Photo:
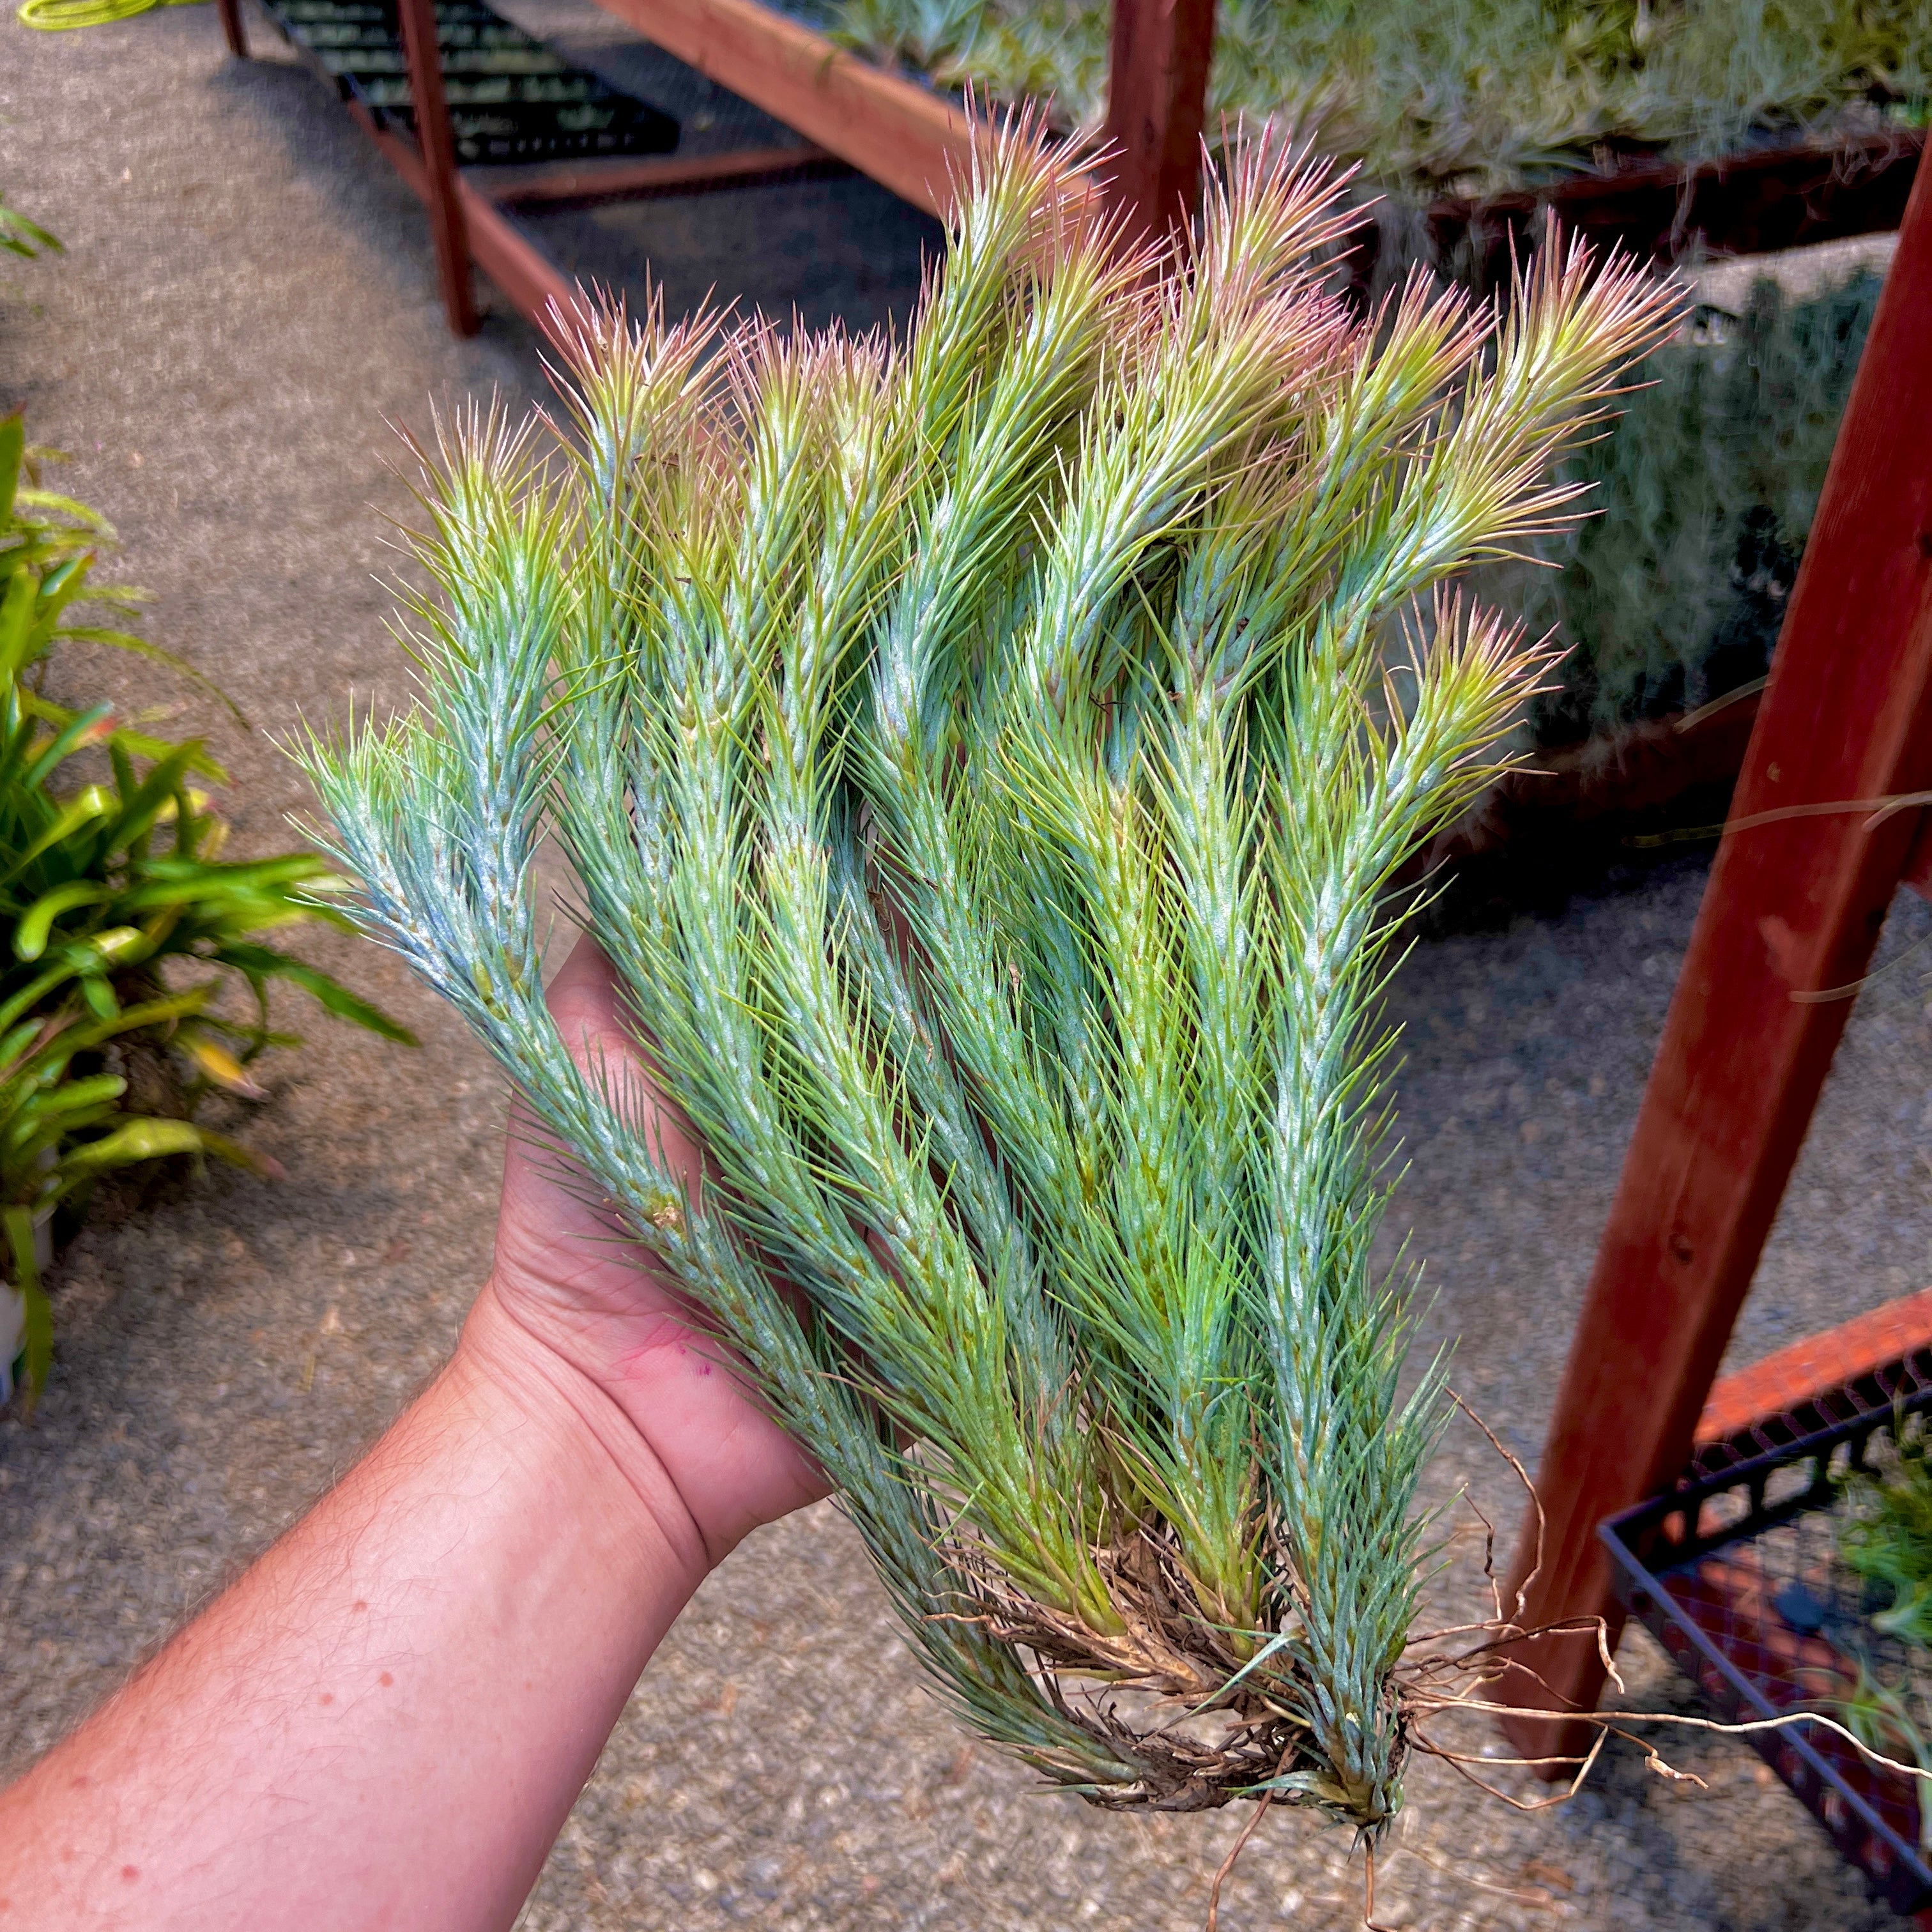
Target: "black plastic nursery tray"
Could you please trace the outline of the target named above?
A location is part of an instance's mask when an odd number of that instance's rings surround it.
[[[570,64],[477,0],[436,0],[437,38],[457,158],[463,164],[532,164],[550,160],[664,153],[676,147],[680,130],[675,119]],[[377,117],[414,134],[414,118],[396,5],[384,0],[266,0],[270,12],[286,36],[331,76],[344,98],[359,100]]]
[[[1604,1523],[1600,1532],[1612,1556],[1620,1594],[1724,1720],[1750,1721],[1832,1706],[1850,1693],[1861,1671],[1898,1696],[1920,1736],[1932,1738],[1932,1653],[1876,1628],[1871,1615],[1890,1603],[1840,1560],[1837,1542],[1843,1504],[1832,1477],[1852,1466],[1882,1471],[1897,1456],[1892,1436],[1900,1418],[1932,1408],[1932,1384],[1909,1366],[1887,1377],[1876,1405],[1714,1473],[1704,1474]],[[1822,1822],[1846,1858],[1866,1873],[1894,1909],[1907,1915],[1932,1906],[1932,1853],[1923,1846],[1918,1782],[1875,1766],[1843,1738],[1815,1726],[1750,1733],[1748,1741]]]

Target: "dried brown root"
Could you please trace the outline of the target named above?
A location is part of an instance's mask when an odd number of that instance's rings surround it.
[[[1274,1632],[1238,1632],[1214,1623],[1202,1612],[1169,1536],[1160,1529],[1141,1528],[1097,1555],[1121,1628],[1100,1632],[1062,1608],[1042,1604],[1018,1588],[983,1550],[968,1542],[947,1548],[948,1563],[971,1585],[972,1608],[953,1613],[1028,1658],[1036,1680],[1062,1716],[1140,1772],[1135,1783],[1097,1786],[1044,1762],[1040,1767],[1095,1806],[1107,1810],[1208,1810],[1240,1799],[1315,1806],[1370,1832],[1386,1821],[1354,1816],[1332,1801],[1278,1782],[1298,1772],[1325,1781],[1332,1776],[1306,1717],[1311,1699],[1291,1640],[1298,1628],[1292,1611]]]

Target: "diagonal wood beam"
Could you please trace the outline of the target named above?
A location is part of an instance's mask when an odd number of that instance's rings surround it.
[[[814,146],[794,146],[736,150],[692,158],[674,155],[640,159],[548,163],[535,166],[472,169],[466,182],[485,200],[499,207],[591,206],[610,202],[687,195],[809,176],[850,174],[850,166]]]
[[[1603,1519],[1668,1485],[1688,1460],[1697,1418],[1748,1287],[1851,1006],[1850,997],[1816,998],[1851,987],[1863,976],[1918,828],[1916,811],[1881,818],[1870,807],[1790,817],[1790,809],[1882,799],[1932,786],[1932,168],[1920,171],[1838,441],[1731,811],[1670,1011],[1576,1334],[1537,1479],[1548,1524],[1538,1567],[1533,1515],[1514,1562],[1510,1588],[1526,1588],[1525,1628],[1600,1617],[1621,1628],[1597,1528]],[[1605,1677],[1592,1631],[1520,1642],[1501,1700],[1556,1712],[1593,1709]],[[1520,1718],[1504,1724],[1526,1756],[1578,1747],[1584,1727]]]
[[[943,216],[952,206],[954,184],[970,161],[971,136],[966,116],[941,95],[874,66],[755,0],[598,0],[599,6],[653,43],[914,204]]]
[[[504,213],[470,186],[459,172],[453,184],[467,244],[476,265],[536,328],[550,334],[549,316],[554,306],[565,311],[586,307],[584,291],[574,278],[566,275],[525,237]],[[377,123],[362,103],[350,100],[348,110],[425,206],[431,206],[432,186],[422,157],[415,144]]]

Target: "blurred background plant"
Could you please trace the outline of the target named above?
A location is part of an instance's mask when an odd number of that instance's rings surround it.
[[[1892,1442],[1897,1454],[1857,1460],[1834,1474],[1838,1517],[1837,1544],[1839,1558],[1864,1584],[1864,1614],[1873,1631],[1924,1650],[1932,1646],[1932,1463],[1922,1418],[1914,1425],[1900,1407],[1894,1412]],[[1932,1744],[1922,1727],[1923,1703],[1895,1667],[1888,1670],[1869,1656],[1858,1631],[1836,1630],[1830,1649],[1840,1656],[1834,1682],[1828,1682],[1818,1706],[1844,1724],[1866,1748],[1932,1773]],[[1918,1805],[1920,1848],[1932,1850],[1932,1805]]]
[[[1932,1458],[1923,1430],[1908,1430],[1901,1414],[1895,1430],[1897,1460],[1881,1468],[1854,1465],[1837,1478],[1846,1514],[1841,1517],[1838,1547],[1845,1564],[1866,1582],[1874,1628],[1922,1647],[1932,1646]]]
[[[1868,270],[1803,299],[1790,299],[1768,278],[1756,281],[1736,315],[1702,308],[1691,332],[1654,352],[1638,370],[1621,421],[1564,463],[1564,481],[1588,485],[1593,514],[1537,546],[1538,566],[1509,567],[1487,591],[1567,648],[1555,686],[1537,698],[1529,722],[1538,744],[1559,746],[1637,721],[1686,712],[1746,687],[1766,674],[1882,282]]]
[[[45,252],[64,252],[62,243],[51,232],[8,206],[3,197],[0,197],[0,248],[24,258],[32,259]]]
[[[222,782],[227,776],[198,739],[174,741],[143,728],[152,717],[121,724],[106,704],[70,710],[47,697],[42,681],[56,646],[80,641],[140,653],[211,686],[176,658],[130,631],[70,620],[81,604],[125,614],[142,593],[90,580],[100,548],[114,540],[111,526],[86,506],[40,486],[40,466],[56,453],[28,450],[19,416],[0,419],[0,1212],[6,1237],[0,1295],[0,1400],[10,1395],[19,1369],[30,1401],[44,1384],[52,1356],[52,1310],[43,1283],[59,1211],[78,1212],[101,1174],[172,1156],[212,1155],[264,1172],[274,1165],[195,1118],[210,1092],[266,1099],[253,1069],[268,1048],[298,1043],[270,1022],[271,982],[299,986],[329,1012],[397,1042],[413,1043],[409,1032],[319,968],[263,940],[262,935],[309,919],[349,926],[327,902],[338,881],[319,855],[302,850],[244,862],[220,858],[228,826],[192,778]]]

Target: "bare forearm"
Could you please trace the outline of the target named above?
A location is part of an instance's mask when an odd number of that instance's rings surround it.
[[[342,1485],[98,1714],[0,1801],[0,1928],[350,1928],[457,1932],[509,1924],[646,1659],[707,1566],[702,1542],[650,1450],[610,1400],[532,1348],[486,1295],[453,1362]]]

